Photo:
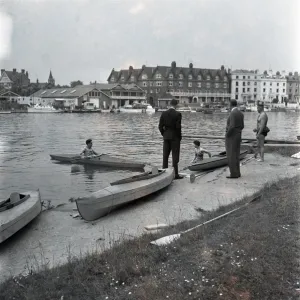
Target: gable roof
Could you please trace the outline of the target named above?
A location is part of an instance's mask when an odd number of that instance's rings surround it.
[[[9,90],[5,89],[4,90],[0,90],[0,96],[12,96],[21,97],[20,95],[13,92]]]
[[[4,74],[6,74],[9,79],[13,82],[17,82],[18,81],[24,83],[28,83],[29,81],[29,79],[25,72],[24,73],[20,72],[7,71],[5,70],[2,75],[1,78],[3,75]]]

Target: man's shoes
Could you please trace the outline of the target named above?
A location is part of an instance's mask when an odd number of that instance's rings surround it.
[[[226,178],[231,179],[236,179],[240,177],[241,176],[226,176]]]
[[[176,176],[175,174],[174,180],[181,179],[185,178],[184,177],[178,174]]]

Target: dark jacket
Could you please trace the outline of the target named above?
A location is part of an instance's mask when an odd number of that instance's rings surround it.
[[[240,134],[244,127],[244,116],[242,112],[238,109],[237,108],[232,110],[227,120],[226,133],[226,137],[229,137],[233,135],[238,133]]]
[[[182,118],[181,113],[172,108],[171,108],[162,113],[160,118],[159,125],[158,127],[165,141],[166,140],[170,140],[179,139],[181,140],[182,136],[181,129],[181,120]]]

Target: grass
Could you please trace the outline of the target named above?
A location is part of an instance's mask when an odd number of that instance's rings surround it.
[[[41,299],[75,300],[80,299],[121,299],[155,300],[166,299],[222,299],[231,300],[296,299],[299,275],[299,211],[300,177],[284,180],[266,187],[261,198],[229,216],[211,223],[184,235],[178,240],[167,246],[159,247],[149,244],[152,240],[184,230],[217,216],[245,203],[248,198],[212,212],[204,212],[198,220],[181,223],[158,234],[146,234],[139,238],[116,243],[111,249],[100,253],[91,253],[84,257],[70,257],[67,264],[51,269],[45,269],[26,277],[12,278],[0,285],[0,300],[20,299],[34,300]]]

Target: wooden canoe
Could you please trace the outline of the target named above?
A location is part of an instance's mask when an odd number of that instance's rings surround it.
[[[102,166],[106,167],[130,169],[140,170],[143,169],[146,164],[114,157],[106,154],[98,155],[100,156],[82,158],[82,157],[77,155],[71,154],[62,154],[54,155],[50,154],[51,159],[59,161],[65,163],[69,163],[84,164]]]
[[[14,234],[30,222],[40,214],[42,208],[41,205],[40,191],[30,191],[23,193],[12,193],[9,199],[0,202],[0,244]]]
[[[189,166],[188,169],[192,171],[202,171],[209,170],[225,166],[228,164],[226,153],[227,152],[223,152],[218,155],[210,158],[204,159],[201,161],[196,163]],[[240,154],[240,160],[244,158],[247,155],[248,151],[241,151]]]
[[[158,174],[153,174],[150,172],[128,178],[111,183],[111,186],[104,188],[85,197],[76,199],[76,203],[78,211],[82,218],[88,221],[93,221],[107,214],[112,210],[119,206],[149,195],[170,185],[174,178],[174,169],[172,168],[158,170]]]

